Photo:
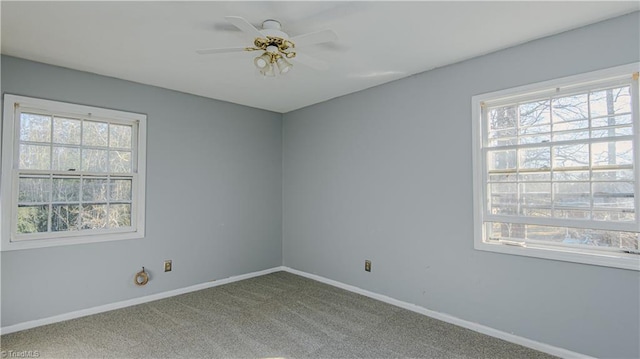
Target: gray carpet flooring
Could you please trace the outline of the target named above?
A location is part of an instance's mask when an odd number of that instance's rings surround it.
[[[135,306],[9,334],[1,336],[1,349],[6,352],[37,351],[41,358],[553,358],[546,354],[465,329],[350,292],[285,272],[277,272],[271,274]]]

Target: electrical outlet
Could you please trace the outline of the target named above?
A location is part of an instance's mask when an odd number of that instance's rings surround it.
[[[371,261],[369,260],[365,260],[365,271],[370,272],[371,272]]]
[[[164,263],[164,270],[165,272],[169,272],[172,271],[172,261],[170,260],[165,260]]]

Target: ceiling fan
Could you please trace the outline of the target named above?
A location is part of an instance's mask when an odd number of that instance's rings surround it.
[[[261,51],[262,53],[254,59],[254,65],[264,77],[274,77],[277,69],[280,74],[285,74],[290,71],[293,66],[289,60],[296,61],[313,69],[322,70],[327,69],[327,64],[323,61],[297,51],[301,47],[317,44],[336,41],[338,36],[331,30],[322,30],[292,37],[283,31],[279,21],[270,19],[263,21],[261,30],[259,30],[245,19],[237,16],[228,16],[224,18],[253,39],[253,46],[244,47],[200,49],[195,51],[199,54],[212,54],[248,51]]]

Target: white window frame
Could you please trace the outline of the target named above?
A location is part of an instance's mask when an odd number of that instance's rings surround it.
[[[146,172],[146,115],[102,108],[9,94],[5,94],[2,127],[2,173],[0,179],[0,236],[0,250],[5,251],[100,242],[141,238],[145,237],[145,194]],[[89,120],[104,121],[132,125],[134,129],[132,147],[132,173],[127,175],[132,177],[131,220],[131,227],[113,229],[68,231],[39,233],[26,236],[17,234],[18,178],[20,172],[17,159],[19,139],[20,109],[35,110],[43,113]],[[75,176],[82,175],[72,172]]]
[[[488,240],[487,236],[485,222],[489,222],[492,217],[500,217],[490,213],[487,207],[486,146],[485,126],[482,107],[486,105],[492,106],[517,102],[520,98],[525,101],[537,96],[553,95],[576,92],[582,89],[589,89],[601,83],[610,83],[619,80],[627,83],[631,78],[631,85],[634,157],[635,203],[636,209],[640,208],[640,134],[638,74],[640,62],[625,65],[503,90],[472,96],[473,199],[474,221],[474,248],[478,250],[595,265],[640,271],[640,255],[636,253],[627,253],[623,251],[605,251],[579,247],[546,245],[537,243]],[[640,233],[640,213],[636,213],[636,221],[632,223],[623,223],[616,229]],[[550,219],[548,224],[568,227],[575,226],[575,222],[562,224],[561,219]],[[612,229],[611,223],[603,222],[603,229]],[[526,222],[526,218],[516,217],[516,221]]]

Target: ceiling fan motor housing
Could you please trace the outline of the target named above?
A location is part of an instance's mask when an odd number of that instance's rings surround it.
[[[269,19],[264,21],[262,25],[262,29],[260,32],[266,36],[273,37],[277,37],[285,39],[289,39],[289,35],[281,30],[282,28],[281,23],[276,20]]]

